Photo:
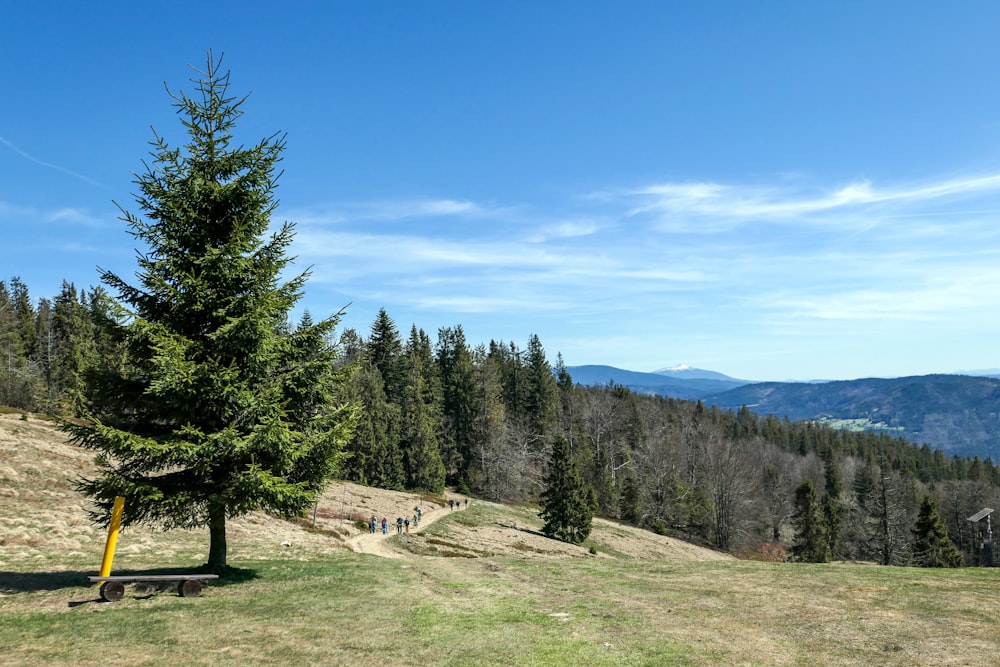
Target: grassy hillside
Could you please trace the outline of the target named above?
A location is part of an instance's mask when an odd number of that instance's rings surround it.
[[[353,552],[352,543],[360,533],[352,519],[372,514],[394,516],[418,503],[429,510],[444,507],[447,499],[393,493],[345,484],[334,485],[318,506],[315,526],[254,515],[233,524],[230,561],[242,574],[206,588],[202,598],[180,598],[172,593],[130,587],[120,603],[103,604],[84,577],[96,571],[103,550],[104,531],[88,524],[68,478],[87,470],[89,457],[69,445],[47,423],[10,415],[0,418],[0,665],[310,665],[991,665],[1000,651],[1000,595],[996,570],[935,571],[842,564],[800,565],[738,561],[676,541],[606,522],[597,522],[592,542],[582,548],[556,543],[537,534],[538,522],[531,508],[506,507],[473,500],[467,510],[449,512],[420,534],[387,538],[397,559]],[[205,560],[208,537],[200,531],[124,530],[115,564],[115,572],[192,567]]]

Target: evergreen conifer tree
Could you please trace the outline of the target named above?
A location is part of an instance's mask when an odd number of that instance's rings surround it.
[[[400,448],[402,452],[408,488],[439,492],[445,488],[445,470],[442,458],[439,438],[440,406],[440,392],[436,388],[433,355],[428,335],[414,325],[404,350],[403,365],[405,376],[401,407],[401,435]]]
[[[796,533],[791,552],[792,556],[798,561],[815,563],[826,562],[830,561],[829,541],[820,503],[817,501],[815,488],[811,481],[806,480],[796,488],[795,509],[792,520]]]
[[[543,346],[538,336],[533,334],[529,338],[526,363],[524,367],[526,386],[525,407],[528,426],[532,433],[541,436],[546,436],[556,420],[558,403],[558,389],[551,365],[547,360]]]
[[[388,489],[402,489],[404,480],[402,455],[399,448],[400,430],[400,406],[387,402],[381,374],[376,367],[363,362],[349,383],[349,394],[362,408],[356,429],[346,449],[348,456],[344,466],[344,477],[361,484]]]
[[[401,407],[401,432],[402,438],[400,444],[408,488],[436,492],[443,491],[445,484],[445,468],[441,457],[439,444],[434,421],[431,416],[433,407],[424,402],[424,388],[425,382],[416,364],[412,364],[407,374],[408,381],[403,391],[403,401]]]
[[[466,493],[469,488],[469,466],[474,448],[477,443],[476,430],[476,419],[480,409],[475,381],[475,369],[462,327],[439,329],[436,359],[441,384],[443,435],[441,442],[442,453],[448,482]]]
[[[126,497],[123,524],[152,523],[165,527],[209,527],[210,541],[207,567],[215,572],[227,568],[226,520],[256,510],[296,516],[311,504],[339,464],[341,448],[352,431],[356,411],[340,395],[346,372],[335,370],[336,351],[329,341],[340,314],[291,333],[286,320],[301,295],[307,272],[281,283],[294,228],[288,222],[267,238],[270,217],[275,208],[276,167],[285,144],[276,134],[247,149],[234,142],[233,131],[245,100],[229,95],[229,73],[222,74],[209,52],[207,68],[196,82],[198,95],[172,95],[189,139],[184,148],[171,148],[166,140],[154,134],[152,161],[137,178],[139,217],[122,209],[122,219],[146,249],[139,256],[138,286],[106,270],[100,276],[125,305],[107,325],[128,350],[128,364],[120,369],[102,367],[87,380],[90,418],[84,425],[65,425],[79,444],[98,453],[99,475],[77,485],[98,504],[92,518],[107,523],[115,496]]]
[[[843,482],[837,457],[831,449],[826,449],[823,453],[825,480],[825,494],[822,501],[822,508],[827,530],[828,543],[831,554],[837,554],[842,520],[842,502],[841,497],[844,491]]]
[[[963,561],[962,556],[950,539],[946,525],[939,513],[935,500],[929,495],[925,495],[922,499],[916,524],[913,530],[914,540],[912,551],[914,563],[923,567],[960,567]]]
[[[398,404],[402,397],[405,371],[403,367],[402,344],[398,330],[394,322],[388,315],[385,309],[381,308],[371,327],[371,334],[366,346],[366,355],[369,362],[381,372],[386,397],[389,402]]]
[[[92,319],[85,292],[78,294],[74,285],[63,280],[62,289],[54,301],[51,333],[54,340],[54,352],[51,362],[49,378],[50,395],[63,401],[73,414],[79,414],[82,409],[84,373],[95,364],[96,350]]]
[[[553,445],[548,474],[545,479],[545,489],[541,495],[542,505],[540,516],[545,521],[542,531],[545,535],[566,542],[579,545],[589,536],[597,501],[593,490],[580,476],[576,463],[571,454],[568,442],[564,436],[557,436]]]

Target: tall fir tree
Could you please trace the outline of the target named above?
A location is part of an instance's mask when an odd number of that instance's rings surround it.
[[[545,478],[545,488],[541,495],[542,507],[540,515],[544,522],[542,532],[549,537],[574,544],[580,544],[588,537],[591,531],[593,515],[596,509],[597,501],[593,488],[583,480],[570,451],[569,444],[565,437],[557,436],[553,444],[548,473]]]
[[[445,484],[445,470],[441,453],[439,437],[440,409],[440,392],[436,380],[435,367],[429,336],[414,325],[404,349],[403,358],[404,384],[401,408],[402,423],[400,448],[402,452],[408,488],[437,492],[443,491]]]
[[[97,502],[92,518],[107,523],[115,496],[126,497],[123,525],[146,523],[172,527],[208,527],[210,538],[207,568],[216,572],[227,568],[227,519],[256,510],[295,516],[311,505],[339,465],[342,446],[352,431],[356,410],[341,399],[345,373],[335,370],[336,351],[330,341],[339,313],[309,327],[288,333],[287,315],[301,296],[307,272],[282,283],[294,227],[288,222],[266,237],[275,206],[276,168],[286,143],[276,134],[247,149],[234,140],[233,132],[246,98],[234,98],[229,91],[230,78],[209,53],[206,71],[198,73],[196,97],[171,94],[188,135],[184,149],[174,148],[154,132],[152,161],[137,178],[139,215],[122,210],[122,219],[146,249],[137,259],[139,284],[134,286],[110,271],[101,271],[101,279],[126,305],[108,325],[127,348],[128,364],[121,370],[103,366],[87,379],[90,419],[82,425],[65,423],[76,442],[98,453],[99,475],[78,481],[79,488]]]
[[[832,449],[827,448],[821,454],[824,461],[825,493],[822,502],[822,508],[826,526],[829,549],[832,555],[837,554],[841,528],[843,509],[842,497],[844,489],[838,458]]]
[[[826,562],[830,560],[829,540],[821,507],[817,499],[815,487],[811,481],[807,480],[798,486],[795,493],[795,510],[792,518],[792,522],[796,532],[791,552],[792,556],[798,561],[815,563]]]
[[[404,485],[403,459],[399,448],[400,434],[400,406],[386,401],[381,372],[373,366],[366,362],[361,364],[349,383],[349,396],[362,408],[356,429],[346,448],[347,458],[344,465],[344,478],[362,484],[388,489],[402,489]]]
[[[470,479],[468,467],[477,441],[476,420],[479,413],[478,397],[475,381],[475,370],[462,326],[439,329],[436,360],[441,382],[442,402],[442,457],[445,464],[448,483],[456,486],[463,492],[468,492]]]
[[[410,357],[407,364],[406,382],[404,387],[401,408],[401,436],[400,448],[402,453],[408,488],[440,493],[445,487],[445,470],[440,451],[435,421],[433,415],[434,405],[426,403],[425,378],[416,359]]]
[[[25,410],[35,410],[38,390],[38,372],[32,356],[35,339],[35,312],[32,307],[27,287],[18,277],[12,277],[9,289],[0,281],[0,403]]]
[[[366,347],[366,355],[370,363],[377,368],[382,376],[384,389],[388,401],[397,404],[401,401],[403,391],[404,375],[402,352],[402,343],[398,329],[394,321],[390,318],[385,309],[381,308],[371,327],[371,332]]]
[[[33,306],[28,287],[20,278],[15,276],[11,280],[11,297],[13,302],[20,349],[22,356],[28,359],[35,344],[35,310]]]
[[[546,357],[545,351],[538,336],[533,334],[529,338],[526,360],[524,365],[526,386],[525,407],[529,428],[535,435],[546,436],[556,421],[558,402],[558,389],[552,368]]]
[[[79,415],[83,409],[83,395],[84,375],[96,362],[96,346],[91,315],[85,292],[78,293],[74,284],[63,281],[62,287],[54,302],[51,332],[55,342],[55,349],[51,359],[51,370],[49,376],[49,395],[64,402],[66,408],[58,411]]]
[[[963,562],[963,558],[949,537],[947,526],[939,514],[936,501],[929,495],[923,495],[916,524],[913,530],[914,540],[912,548],[912,556],[915,564],[922,567],[960,567]]]

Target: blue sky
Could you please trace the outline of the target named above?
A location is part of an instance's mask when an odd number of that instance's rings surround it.
[[[0,111],[0,280],[20,275],[36,298],[56,295],[63,278],[83,287],[97,284],[97,265],[131,277],[136,250],[113,202],[135,212],[133,176],[147,156],[153,127],[175,145],[185,141],[164,86],[192,92],[190,65],[203,66],[210,47],[231,72],[234,92],[251,92],[236,137],[248,145],[279,130],[288,134],[276,221],[296,221],[296,267],[313,269],[301,304],[319,318],[350,304],[343,324],[365,334],[382,306],[405,334],[414,322],[436,338],[437,328],[462,324],[470,342],[541,340],[552,360],[560,351],[568,365],[606,364],[643,372],[682,363],[755,380],[896,376],[1000,367],[1000,4],[993,2],[573,2],[184,2],[167,3],[51,2],[5,6],[0,32],[4,100]]]

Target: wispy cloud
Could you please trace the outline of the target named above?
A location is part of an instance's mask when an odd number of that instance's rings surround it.
[[[40,159],[21,149],[5,138],[0,135],[0,143],[19,156],[33,163],[65,174],[94,186],[106,189],[109,189],[104,185],[82,174],[62,166]]]
[[[528,242],[541,243],[554,239],[563,239],[587,236],[597,233],[602,227],[596,220],[572,219],[551,223],[541,224],[536,231],[527,237]]]
[[[453,218],[457,217],[470,218],[485,217],[497,214],[501,211],[469,201],[450,199],[414,199],[359,202],[344,202],[329,206],[306,209],[291,209],[282,212],[282,215],[295,222],[305,225],[334,225],[364,222],[398,222],[412,219],[435,218]]]
[[[964,178],[948,179],[932,183],[879,187],[866,179],[833,188],[805,189],[788,185],[754,185],[710,183],[664,183],[623,191],[616,196],[624,203],[632,202],[626,213],[630,216],[653,216],[661,229],[709,233],[724,231],[746,223],[762,221],[777,224],[825,223],[856,227],[860,221],[870,224],[880,215],[904,214],[917,206],[926,207],[929,202],[972,197],[1000,192],[1000,174]],[[613,199],[616,195],[604,194],[604,199]],[[858,215],[867,208],[870,215]]]
[[[44,218],[46,222],[56,223],[82,225],[90,227],[101,228],[109,226],[109,222],[107,220],[94,216],[84,209],[69,207],[64,207],[46,214]]]

